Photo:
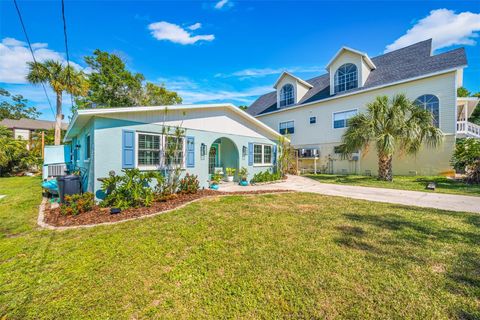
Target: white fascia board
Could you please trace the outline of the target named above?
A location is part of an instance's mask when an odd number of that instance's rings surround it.
[[[451,72],[456,71],[467,66],[465,65],[445,70],[420,76],[398,81],[365,89],[349,93],[320,100],[294,106],[257,115],[256,118],[294,109],[300,108],[337,99],[367,92],[383,88],[408,82],[422,79],[434,76],[440,75]]]
[[[376,69],[376,67],[372,60],[369,58],[368,54],[345,46],[341,47],[334,56],[329,62],[326,67],[327,70],[327,72],[330,66],[337,58],[343,51],[349,51],[359,55],[363,57],[371,69]]]
[[[272,88],[276,89],[279,83],[285,76],[289,76],[293,78],[302,84],[309,88],[313,88],[313,86],[309,83],[294,75],[286,71],[284,71],[279,77]]]

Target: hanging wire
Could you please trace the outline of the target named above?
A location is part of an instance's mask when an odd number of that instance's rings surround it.
[[[37,61],[34,52],[32,48],[30,40],[27,33],[21,13],[16,0],[13,0],[23,31],[29,47],[33,60],[36,65]],[[53,108],[46,89],[44,83],[42,82],[41,84],[49,105],[51,111],[54,117],[55,119],[56,117],[56,113]]]
[[[67,61],[67,81],[71,88],[72,85],[71,83],[70,66],[68,44],[67,30],[65,14],[65,7],[64,0],[61,0],[61,4],[63,25],[64,37],[66,53]],[[70,93],[70,96],[72,108],[74,107],[73,94]]]

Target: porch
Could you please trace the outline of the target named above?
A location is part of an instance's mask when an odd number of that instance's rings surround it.
[[[468,138],[466,137],[476,138],[480,139],[480,126],[468,121],[469,118],[472,114],[480,100],[479,98],[473,97],[459,97],[457,100],[457,116],[456,131],[457,137],[462,138]]]

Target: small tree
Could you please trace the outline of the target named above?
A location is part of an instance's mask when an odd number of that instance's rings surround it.
[[[0,103],[0,120],[7,119],[15,119],[28,118],[33,119],[37,118],[40,114],[35,107],[28,106],[28,100],[21,95],[12,95],[6,90],[0,87],[0,99],[2,100]],[[10,99],[11,101],[6,100]]]
[[[402,94],[397,94],[390,99],[386,96],[380,96],[367,105],[367,111],[348,119],[348,128],[341,139],[343,143],[341,147],[342,153],[346,154],[362,150],[366,152],[372,144],[376,147],[378,159],[378,180],[392,181],[392,160],[395,153],[416,154],[425,142],[430,147],[437,147],[440,143],[443,136],[442,131],[433,125],[433,117],[431,113],[415,105]]]
[[[284,176],[289,173],[296,174],[297,170],[295,160],[295,149],[291,145],[288,139],[282,136],[279,140],[278,146],[279,150],[278,169],[281,175]]]
[[[466,173],[467,182],[479,184],[480,182],[480,140],[472,138],[460,139],[462,140],[457,141],[455,150],[451,162],[454,168],[458,171]]]
[[[39,163],[39,158],[27,150],[27,141],[14,139],[11,131],[0,125],[0,176],[4,176],[27,170],[32,166]]]

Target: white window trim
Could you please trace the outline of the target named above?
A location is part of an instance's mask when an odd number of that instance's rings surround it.
[[[354,108],[356,109],[349,109],[341,111],[338,111],[332,112],[332,119],[331,123],[332,129],[334,129],[336,130],[348,128],[348,126],[343,127],[339,128],[335,128],[334,125],[334,115],[340,113],[344,113],[354,111],[358,114],[358,108]]]
[[[269,144],[258,143],[254,143],[253,146],[253,166],[256,167],[263,167],[272,166],[273,164],[273,159],[274,155],[273,150],[273,145]],[[261,158],[262,162],[260,163],[255,163],[255,146],[258,145],[262,146]],[[264,153],[265,146],[270,146],[271,148],[271,160],[269,163],[265,163],[264,161],[264,157],[265,151]]]
[[[158,133],[144,132],[138,132],[137,130],[136,135],[136,141],[135,146],[136,144],[135,157],[135,168],[137,168],[142,171],[146,171],[157,170],[161,169],[163,167],[162,162],[163,161],[162,156],[162,151],[163,135]],[[160,137],[159,160],[159,164],[158,166],[146,165],[140,165],[138,162],[138,154],[140,149],[139,146],[139,135],[145,135],[158,136]]]
[[[186,140],[186,136],[182,136],[180,137],[183,141],[182,154],[183,154],[182,161],[182,165],[181,163],[180,169],[186,169],[186,145],[187,141]],[[163,146],[166,146],[167,144],[166,138],[170,136],[176,138],[176,136],[170,134],[169,136],[168,134],[163,137]],[[160,161],[162,165],[162,168],[166,168],[166,166],[164,160],[165,156],[162,161],[162,158]]]
[[[136,144],[135,157],[135,167],[142,171],[152,171],[166,169],[164,149],[166,145],[166,137],[173,135],[166,135],[158,133],[138,131],[136,133],[136,141],[135,146]],[[145,135],[160,136],[160,146],[159,153],[160,151],[159,160],[159,165],[146,165],[148,166],[143,165],[139,165],[138,161],[139,143],[139,135]],[[183,151],[182,149],[183,155],[182,164],[180,169],[186,169],[186,137],[182,135],[183,143]]]
[[[277,91],[277,109],[282,109],[296,105],[297,97],[297,88],[296,83],[289,82],[285,82]],[[283,106],[280,106],[281,95],[281,91],[284,86],[288,85],[289,84],[293,86],[293,94],[294,94],[293,98],[294,102],[291,104]]]
[[[425,95],[432,95],[436,97],[438,101],[438,128],[440,128],[441,118],[441,101],[438,95],[432,93],[428,93],[426,94],[422,94],[415,98],[413,101],[415,101],[419,98]],[[427,110],[423,107],[422,105],[422,109],[425,110]]]
[[[278,133],[282,135],[284,135],[280,133],[280,124],[285,123],[292,122],[293,124],[293,128],[295,128],[295,121],[293,120],[288,120],[284,121],[280,121],[278,124]],[[294,134],[295,134],[295,132],[293,133],[286,133],[291,135]]]

